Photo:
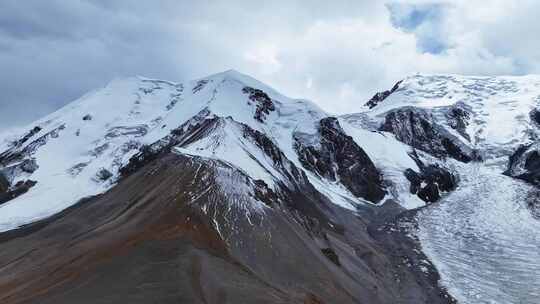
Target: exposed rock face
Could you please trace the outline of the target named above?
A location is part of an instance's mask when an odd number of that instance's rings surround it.
[[[7,192],[9,190],[10,184],[10,183],[6,177],[0,171],[0,195]]]
[[[38,126],[36,126],[25,134],[21,139],[13,143],[13,147],[14,145],[16,147],[21,145],[28,141],[29,139],[42,130],[42,128]]]
[[[35,159],[31,157],[30,159],[26,159],[16,164],[0,169],[0,173],[10,184],[14,181],[20,176],[24,174],[30,174],[36,171],[39,167]]]
[[[34,140],[27,145],[22,148],[22,144],[27,142],[31,138],[42,130],[38,127],[34,128],[21,139],[13,143],[9,149],[5,151],[0,154],[0,166],[6,166],[12,163],[23,160],[25,157],[29,157],[34,153],[42,146],[46,144],[49,139],[53,138],[57,138],[60,131],[65,130],[65,125],[61,125],[56,128]]]
[[[324,248],[320,250],[328,259],[338,266],[341,266],[338,255],[335,252],[332,248]]]
[[[209,80],[203,79],[198,81],[195,87],[193,87],[192,91],[194,94],[197,93],[203,89],[209,82]]]
[[[526,198],[526,204],[532,215],[534,217],[538,220],[540,220],[540,189],[536,189],[528,192]]]
[[[266,115],[270,114],[270,112],[275,110],[275,107],[271,99],[264,91],[257,89],[249,87],[244,87],[242,90],[243,93],[248,94],[251,101],[255,102],[256,106],[256,110],[254,118],[260,122],[264,122]]]
[[[540,186],[540,146],[536,143],[537,144],[524,145],[520,147],[510,156],[507,170],[504,172],[506,175],[521,179],[535,185]]]
[[[29,158],[23,160],[18,163],[0,169],[0,205],[5,203],[27,192],[37,183],[35,181],[29,179],[25,180],[20,180],[15,183],[15,181],[23,176],[27,176],[35,172],[39,167],[35,159],[33,158]],[[13,154],[9,154],[5,153],[7,160],[11,156],[21,157],[16,152]]]
[[[9,187],[6,191],[2,192],[2,188],[7,184],[1,185],[0,185],[0,205],[5,203],[27,192],[32,187],[36,184],[36,182],[32,180],[26,180],[24,181],[20,181],[16,183],[13,187]],[[2,181],[1,181],[0,180],[0,184],[4,183]],[[4,178],[4,182],[7,181]],[[1,180],[3,178],[1,177],[0,177]]]
[[[113,175],[109,170],[101,168],[98,172],[97,171],[96,177],[98,181],[105,181],[111,178]]]
[[[20,167],[22,171],[28,173],[32,173],[36,171],[39,167],[35,159],[33,158],[31,159],[27,159],[23,161],[20,165]]]
[[[120,136],[128,136],[141,137],[147,134],[148,130],[148,126],[146,125],[140,125],[136,126],[128,126],[130,127],[122,126],[118,126],[110,128],[105,136],[107,138],[112,138]]]
[[[399,85],[400,85],[402,81],[398,81],[390,90],[388,90],[381,92],[376,93],[365,105],[369,107],[370,109],[373,108],[386,99],[386,98],[399,89]]]
[[[304,172],[298,169],[284,154],[274,142],[263,133],[251,128],[246,125],[242,125],[243,132],[243,136],[250,139],[252,141],[258,146],[265,155],[271,159],[273,163],[273,167],[283,174],[290,183],[289,185],[298,188],[306,185],[308,182],[307,178]]]
[[[451,173],[445,169],[437,165],[429,165],[422,168],[420,173],[409,168],[404,173],[407,178],[410,182],[410,192],[417,195],[419,198],[428,203],[434,202],[440,199],[442,192],[448,192],[454,190],[457,185],[456,177]]]
[[[295,133],[294,144],[300,161],[305,168],[331,181],[338,180],[346,186],[355,196],[360,197],[375,203],[381,201],[385,194],[381,175],[371,160],[361,147],[359,147],[351,137],[345,134],[336,118],[331,117],[320,120],[318,134],[314,136],[300,133]]]
[[[447,117],[449,126],[457,131],[461,135],[465,138],[470,141],[470,135],[466,131],[466,127],[468,126],[471,115],[468,111],[463,108],[459,106],[452,106],[448,111],[446,115]]]
[[[529,114],[532,122],[533,122],[538,126],[540,126],[540,110],[538,109],[533,109]]]
[[[379,130],[394,133],[397,139],[415,148],[431,154],[436,157],[441,158],[451,157],[463,162],[468,162],[480,159],[477,152],[470,148],[459,140],[456,136],[452,135],[441,126],[434,121],[432,116],[422,109],[408,107],[388,112],[384,121]]]
[[[173,147],[185,147],[198,141],[213,137],[220,129],[225,127],[229,124],[239,127],[243,138],[257,146],[260,150],[271,162],[273,169],[281,174],[278,184],[283,187],[279,195],[275,192],[262,180],[254,180],[254,197],[272,207],[277,207],[275,202],[282,201],[281,196],[285,195],[297,197],[297,193],[303,193],[302,198],[286,200],[282,206],[290,208],[308,216],[307,218],[302,217],[297,220],[306,224],[306,228],[315,231],[319,231],[321,226],[330,227],[328,219],[323,216],[319,209],[329,202],[323,202],[318,191],[311,185],[305,173],[294,165],[284,154],[276,144],[262,132],[253,129],[246,125],[225,118],[215,117],[205,110],[196,116],[181,126],[173,130],[170,135],[150,145],[141,147],[140,152],[134,155],[126,166],[120,169],[121,174],[126,177],[135,172],[147,164],[169,153]],[[305,204],[306,197],[310,198],[313,202]]]
[[[170,134],[156,142],[149,145],[145,145],[139,148],[139,152],[131,157],[127,165],[121,168],[120,171],[121,175],[126,176],[134,172],[146,164],[164,154],[169,152],[173,146],[177,145],[188,144],[198,140],[208,135],[216,127],[219,122],[219,118],[211,117],[209,111],[201,111],[200,113],[179,127],[172,130]]]
[[[410,183],[410,192],[417,195],[421,199],[427,203],[432,203],[438,201],[441,197],[441,193],[454,191],[458,184],[458,177],[447,169],[437,164],[429,164],[427,165],[422,162],[416,152],[413,152],[409,155],[414,159],[421,172],[417,172],[409,168],[403,173]]]

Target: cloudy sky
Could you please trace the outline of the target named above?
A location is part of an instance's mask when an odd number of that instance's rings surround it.
[[[102,86],[115,77],[138,75],[175,81],[192,79],[232,68],[251,75],[292,97],[310,98],[329,112],[339,113],[353,111],[377,91],[389,88],[393,83],[407,75],[417,73],[447,73],[490,75],[540,73],[540,26],[537,15],[540,10],[540,1],[374,1],[370,0],[336,1],[262,1],[208,0],[191,1],[69,0],[0,0],[0,130],[26,124],[60,107],[92,89]]]

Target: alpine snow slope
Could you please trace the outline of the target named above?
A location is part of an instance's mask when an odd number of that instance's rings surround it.
[[[540,77],[478,77],[414,75],[399,82],[390,90],[376,94],[365,106],[359,103],[359,113],[333,117],[309,101],[289,98],[248,76],[234,71],[228,71],[182,84],[139,77],[118,79],[23,129],[0,137],[0,275],[0,298],[3,303],[149,303],[455,303],[536,303],[539,278],[536,197],[540,174],[540,154],[537,148]]]
[[[452,75],[440,76],[416,75],[403,80],[393,92],[384,98],[371,99],[371,109],[364,114],[374,120],[380,120],[390,112],[413,108],[415,113],[428,112],[445,131],[449,131],[463,144],[475,152],[477,160],[455,166],[461,179],[458,188],[440,201],[421,210],[417,215],[417,229],[409,231],[418,237],[424,251],[435,264],[442,277],[441,282],[460,303],[537,303],[540,296],[540,225],[538,219],[539,192],[537,186],[537,145],[539,130],[538,109],[540,105],[540,76],[508,77],[467,77]]]

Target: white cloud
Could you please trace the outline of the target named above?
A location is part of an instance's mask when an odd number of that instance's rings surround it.
[[[310,98],[331,112],[353,112],[377,91],[387,89],[400,79],[412,73],[449,73],[486,75],[540,73],[540,27],[536,15],[540,8],[540,1],[470,1],[466,0],[446,1],[413,0],[407,1],[273,1],[262,4],[249,1],[163,1],[135,6],[131,1],[102,1],[82,2],[48,1],[46,6],[39,1],[0,1],[0,70],[10,72],[0,74],[0,85],[3,95],[0,99],[0,127],[29,121],[54,109],[116,76],[139,74],[151,77],[178,80],[191,79],[231,68],[237,69],[269,83],[287,95]],[[396,26],[395,18],[409,18],[413,6],[424,9],[411,27]],[[444,47],[438,52],[427,52],[434,41]],[[387,6],[397,4],[399,9],[390,11]],[[425,11],[436,8],[436,14]]]
[[[256,47],[256,48],[245,53],[245,57],[248,62],[252,62],[259,65],[261,72],[265,74],[271,74],[279,72],[282,66],[282,65],[277,58],[277,54],[278,50],[276,46],[271,44],[264,44]]]

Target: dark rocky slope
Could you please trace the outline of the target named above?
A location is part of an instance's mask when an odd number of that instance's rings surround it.
[[[478,153],[463,143],[439,124],[435,120],[428,112],[422,109],[413,107],[405,107],[391,111],[386,114],[384,121],[379,130],[394,133],[397,139],[415,148],[428,153],[436,157],[441,158],[450,157],[463,162],[475,161],[480,159]],[[460,124],[456,122],[456,128],[461,128]]]
[[[413,160],[415,161],[419,169],[419,173],[410,168],[404,171],[404,175],[410,183],[410,192],[417,195],[421,199],[427,203],[432,203],[438,201],[443,194],[455,190],[458,184],[459,179],[457,175],[439,164],[425,164],[420,158],[417,152],[413,151],[410,155]]]
[[[508,166],[505,172],[506,175],[521,179],[535,185],[540,186],[540,152],[538,148],[537,144],[530,144],[528,145],[524,145],[518,148],[509,158]]]
[[[365,105],[369,107],[370,109],[373,108],[386,99],[390,95],[398,90],[400,85],[402,81],[398,81],[390,90],[383,91],[381,92],[377,92]]]
[[[400,212],[400,208],[390,202],[380,210],[367,207],[356,215],[327,202],[314,191],[284,191],[277,200],[259,191],[260,198],[274,201],[273,207],[265,207],[262,213],[247,213],[242,206],[259,203],[252,198],[258,194],[242,191],[242,184],[258,190],[261,186],[235,169],[221,162],[167,153],[147,162],[124,178],[118,185],[102,195],[87,199],[53,217],[19,229],[0,234],[0,302],[5,303],[226,303],[449,303],[453,300],[436,286],[436,272],[427,275],[406,264],[421,258],[402,234],[394,235],[379,228]],[[224,179],[237,186],[224,192]],[[313,211],[290,208],[301,203]],[[321,218],[332,225],[321,224]],[[230,204],[240,200],[245,204]]]
[[[361,147],[356,144],[354,140],[343,131],[336,118],[331,117],[322,119],[319,123],[318,134],[314,136],[297,132],[295,135],[295,148],[299,156],[299,159],[305,168],[331,181],[340,181],[354,195],[376,203],[380,202],[383,198],[385,194],[381,175],[371,160]]]
[[[509,158],[507,169],[504,174],[524,181],[536,186],[536,190],[528,192],[526,202],[529,209],[534,216],[540,219],[540,151],[538,147],[538,143],[534,143],[520,146]]]

